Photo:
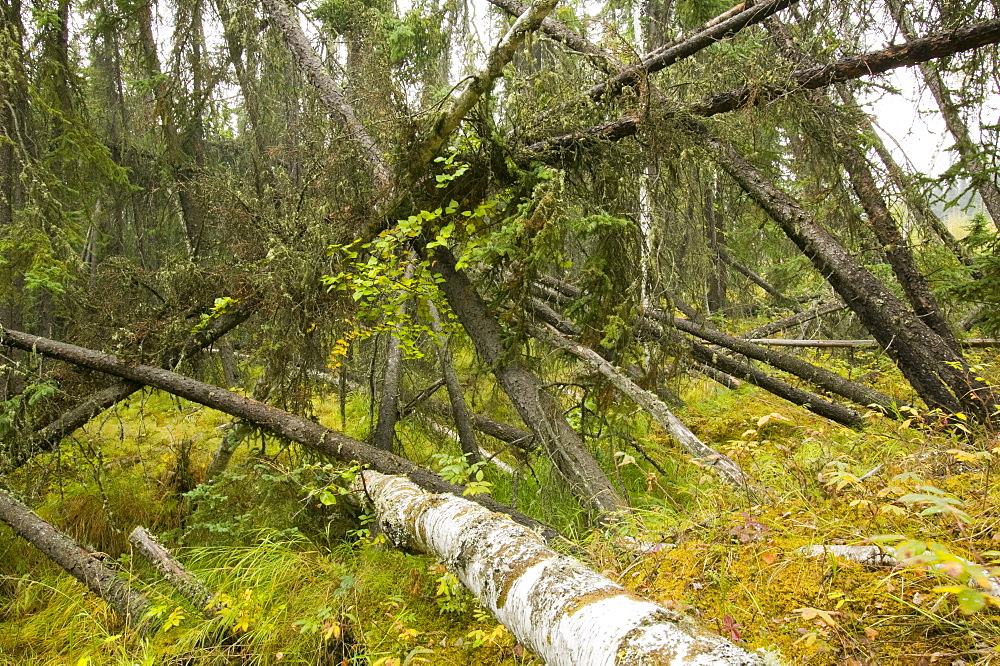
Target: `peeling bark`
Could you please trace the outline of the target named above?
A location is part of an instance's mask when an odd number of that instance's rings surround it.
[[[678,615],[625,589],[577,561],[549,549],[535,534],[466,500],[445,495],[427,495],[405,479],[365,471],[355,492],[366,495],[373,503],[382,529],[396,544],[440,558],[498,620],[508,628],[516,638],[549,666],[675,665],[764,666],[762,656],[745,651],[722,638],[679,625]]]
[[[127,580],[108,567],[94,551],[80,544],[44,520],[4,491],[0,490],[0,519],[18,534],[114,608],[130,627],[151,631],[156,628],[148,624],[142,626],[150,604],[146,597],[133,590]]]

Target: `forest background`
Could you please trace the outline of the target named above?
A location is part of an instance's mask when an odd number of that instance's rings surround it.
[[[586,3],[344,0],[309,2],[0,0],[0,518],[6,526],[0,556],[0,663],[532,663],[540,646],[502,626],[459,583],[454,562],[392,549],[383,518],[356,489],[364,469],[407,477],[427,491],[455,493],[535,529],[547,542],[732,644],[796,663],[989,663],[1000,660],[998,505],[991,488],[999,449],[994,336],[1000,326],[996,101],[1000,23],[995,2],[937,0],[763,0],[738,4],[698,0]],[[197,594],[151,569],[129,536],[138,525],[151,529],[200,580]],[[936,128],[894,141],[877,126],[905,127],[914,107]]]

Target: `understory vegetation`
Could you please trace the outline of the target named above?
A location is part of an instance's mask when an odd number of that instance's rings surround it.
[[[599,455],[611,462],[633,511],[605,527],[591,528],[544,458],[497,457],[524,468],[516,482],[489,464],[482,467],[482,486],[503,502],[530,511],[582,543],[593,566],[621,584],[743,645],[774,651],[790,663],[837,664],[992,663],[1000,658],[999,599],[974,582],[1000,558],[1000,501],[996,489],[1000,446],[960,418],[948,420],[915,411],[901,422],[870,413],[863,432],[838,426],[750,386],[732,391],[695,376],[675,385],[688,407],[679,412],[695,433],[738,461],[761,485],[752,494],[728,487],[715,472],[680,452],[675,443],[628,403],[617,401],[598,416],[589,404],[564,406],[583,414],[583,429],[592,433]],[[127,631],[107,606],[3,527],[0,644],[1,664],[68,664],[306,663],[315,664],[539,664],[434,558],[401,553],[369,530],[370,518],[338,492],[351,468],[335,467],[258,432],[248,437],[225,473],[209,485],[199,485],[230,420],[226,415],[156,392],[145,392],[75,434],[58,452],[37,457],[10,480],[42,515],[101,552],[151,598],[161,625],[151,637]],[[136,524],[157,533],[185,565],[217,593],[221,617],[209,621],[172,591],[131,549],[126,537]],[[458,476],[473,474],[456,444],[425,420],[411,416],[398,427],[402,448],[413,460]],[[895,567],[869,567],[825,554],[807,555],[808,546],[904,542],[909,557]],[[360,436],[368,427],[369,397],[358,389],[347,396],[343,431]],[[887,387],[900,380],[881,354],[854,351],[851,366],[879,374]],[[312,405],[319,422],[341,428],[336,395],[326,395]],[[477,391],[480,409],[496,414],[496,391],[485,380]],[[832,367],[846,362],[844,353],[815,358]],[[552,372],[579,383],[556,358]],[[984,375],[997,376],[985,353]]]
[[[1000,0],[533,0],[0,0],[0,665],[265,664],[400,666],[415,664],[626,666],[707,662],[718,666],[1000,664],[1000,340],[1000,144],[995,119],[1000,78]]]

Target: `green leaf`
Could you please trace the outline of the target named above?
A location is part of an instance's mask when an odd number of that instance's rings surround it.
[[[969,588],[965,588],[957,594],[957,599],[959,608],[963,613],[970,614],[978,612],[985,606],[986,602],[985,596],[979,591]]]

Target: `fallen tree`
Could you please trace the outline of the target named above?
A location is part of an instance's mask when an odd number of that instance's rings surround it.
[[[281,437],[297,442],[325,456],[345,462],[363,464],[383,473],[404,475],[420,486],[434,492],[462,494],[466,488],[446,482],[439,475],[404,458],[376,448],[361,441],[308,420],[219,387],[204,383],[161,368],[123,363],[112,355],[0,327],[0,345],[33,352],[150,386],[239,418]],[[537,530],[547,539],[560,537],[556,530],[485,495],[476,495],[473,500],[494,511],[507,514],[517,522]]]
[[[724,383],[734,378],[747,381],[777,396],[836,422],[849,427],[857,427],[864,422],[862,415],[854,410],[826,399],[816,394],[794,386],[765,373],[743,361],[733,358],[685,337],[675,330],[665,330],[647,311],[635,321],[635,333],[639,336],[652,341],[684,346],[690,349],[692,358],[723,373],[727,378],[719,377]],[[573,285],[563,284],[558,302],[567,305],[577,296],[570,296],[566,293],[580,294]]]
[[[790,315],[761,326],[745,333],[741,337],[748,339],[763,338],[778,332],[813,320],[826,314],[843,310],[847,306],[838,302],[817,305],[807,310]]]
[[[422,249],[434,263],[434,270],[440,277],[439,287],[471,340],[480,359],[490,367],[499,384],[554,465],[581,503],[591,508],[599,518],[627,508],[627,504],[584,444],[579,435],[568,422],[558,401],[546,391],[538,377],[507,347],[502,327],[465,272],[457,268],[456,259],[447,248],[436,247],[432,253]]]
[[[766,664],[763,655],[751,653],[722,638],[681,624],[678,615],[625,589],[572,558],[558,554],[546,546],[539,537],[503,516],[491,513],[465,499],[446,495],[428,495],[404,478],[368,472],[359,475],[355,493],[372,501],[381,530],[398,546],[438,557],[516,638],[549,666],[610,666],[614,664],[750,666]]]
[[[713,449],[704,443],[653,394],[639,386],[595,351],[569,338],[563,336],[550,327],[549,332],[537,326],[534,334],[545,342],[574,356],[603,375],[620,391],[641,407],[675,439],[688,454],[719,471],[731,485],[741,488],[746,488],[751,484],[751,480],[741,467],[727,456]]]
[[[897,68],[910,66],[974,49],[1000,41],[1000,18],[955,30],[938,32],[902,45],[892,45],[882,49],[844,58],[828,64],[797,69],[783,77],[783,83],[761,86],[746,86],[709,96],[684,108],[684,112],[704,117],[708,117],[768,102],[802,90],[818,89],[837,83],[886,72]],[[632,114],[621,118],[539,141],[525,147],[531,159],[538,159],[539,153],[576,149],[604,141],[616,141],[637,134],[646,120],[645,114]],[[672,109],[654,114],[664,119],[676,116],[676,111]]]
[[[127,580],[105,564],[102,555],[79,543],[43,519],[5,492],[0,489],[0,519],[19,535],[30,543],[108,604],[123,618],[129,627],[138,628],[148,632],[156,629],[149,624],[142,626],[151,604],[146,597],[133,589]]]
[[[892,397],[877,390],[794,356],[766,349],[758,344],[756,340],[747,340],[728,335],[717,330],[707,329],[683,318],[673,317],[668,321],[678,329],[744,356],[762,361],[863,406],[876,405],[889,415],[897,413],[902,405]]]
[[[0,472],[8,472],[21,466],[37,454],[53,450],[67,437],[102,412],[125,400],[143,387],[131,381],[116,381],[89,395],[43,426],[37,427],[35,431],[22,446],[10,453],[0,468]],[[159,363],[163,367],[176,369],[182,362],[212,345],[251,316],[259,304],[258,298],[249,298],[224,312],[179,344],[168,349],[160,355]]]
[[[218,608],[210,602],[217,596],[203,584],[197,577],[192,574],[144,527],[138,525],[129,536],[129,540],[136,549],[179,594],[190,602],[197,611],[207,618],[217,617]]]

